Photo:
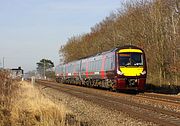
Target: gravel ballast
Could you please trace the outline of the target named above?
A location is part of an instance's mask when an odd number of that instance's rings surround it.
[[[89,125],[96,126],[155,126],[156,124],[151,123],[129,117],[127,114],[117,111],[113,110],[109,110],[93,103],[90,101],[86,101],[82,99],[72,96],[66,93],[61,92],[57,90],[46,87],[40,86],[38,86],[40,90],[44,95],[52,100],[56,103],[59,104],[63,104],[71,111],[72,115],[75,115],[69,120],[74,120],[80,122],[79,124],[83,126]],[[74,125],[73,122],[72,125]],[[75,116],[75,120],[74,118]]]

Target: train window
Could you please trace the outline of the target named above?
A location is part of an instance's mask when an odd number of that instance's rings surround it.
[[[91,73],[93,70],[93,61],[90,62],[91,66]]]
[[[88,66],[88,72],[90,72],[91,68],[91,62],[89,60],[87,64]]]
[[[69,63],[68,68],[68,73],[70,73],[70,68],[71,70],[70,66],[71,67]]]
[[[66,65],[66,73],[68,73],[68,65]]]
[[[120,53],[119,56],[119,65],[122,66],[142,66],[143,64],[143,54],[141,53],[136,53],[133,52],[129,53]]]
[[[95,68],[93,70],[97,72],[101,70],[102,62],[102,60],[95,60],[94,63],[93,67]]]
[[[92,72],[96,71],[95,70],[95,65],[93,60],[92,62]]]
[[[112,57],[110,57],[109,60],[108,67],[110,71],[112,68]]]
[[[113,68],[113,62],[111,60],[111,71]]]
[[[68,73],[70,73],[70,63],[68,66]]]
[[[97,71],[97,61],[95,59],[94,64],[94,70]]]
[[[80,64],[78,63],[74,66],[76,67],[75,71],[78,72],[79,72],[79,68]]]
[[[98,71],[100,71],[102,66],[102,60],[98,60]]]
[[[90,62],[91,66],[91,73],[93,70],[93,61]]]
[[[92,64],[91,60],[88,64],[88,71],[91,72],[92,68]]]
[[[105,63],[105,67],[103,68],[107,71],[110,70],[111,60],[110,58],[106,58]]]
[[[73,71],[73,64],[70,64],[69,71],[69,73],[72,73]]]
[[[93,61],[93,71],[97,72],[96,71],[96,63],[97,62]]]
[[[70,73],[70,63],[68,66],[68,73]]]
[[[82,62],[82,72],[85,72],[86,70],[86,62]]]
[[[81,71],[84,71],[84,63],[82,63],[81,66]]]
[[[109,60],[108,62],[109,58],[106,58],[105,63],[105,64],[104,68],[106,72],[108,69],[108,64]]]
[[[70,73],[73,73],[74,69],[72,64],[71,63],[70,69]]]
[[[95,61],[96,67],[96,72],[99,71],[99,60],[97,60]]]

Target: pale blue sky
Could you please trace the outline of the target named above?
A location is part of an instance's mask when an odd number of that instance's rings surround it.
[[[51,60],[57,65],[59,61],[58,52],[60,46],[66,43],[68,38],[72,37],[74,35],[90,32],[90,28],[94,26],[97,23],[101,21],[113,11],[115,11],[122,6],[120,4],[126,0],[0,0],[0,63],[0,67],[2,67],[2,60],[5,56],[5,68],[15,68],[20,66],[27,71],[36,69],[36,62],[43,58],[46,58]]]

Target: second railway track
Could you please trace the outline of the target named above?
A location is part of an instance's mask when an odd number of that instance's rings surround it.
[[[101,93],[96,91],[88,90],[90,89],[80,87],[76,88],[72,87],[74,86],[66,85],[62,85],[52,82],[43,81],[39,81],[37,82],[47,87],[49,87],[69,94],[76,97],[92,102],[108,109],[119,111],[123,112],[134,118],[139,119],[146,120],[144,121],[152,122],[159,125],[172,126],[179,126],[180,124],[180,113],[159,108],[148,105],[146,105],[142,104],[127,100],[121,97],[119,97],[116,95],[106,95],[105,93]]]
[[[180,105],[180,97],[174,97],[160,94],[150,93],[142,93],[144,94],[140,94],[136,96],[141,97],[152,99],[161,101],[166,102],[168,102],[176,105]]]

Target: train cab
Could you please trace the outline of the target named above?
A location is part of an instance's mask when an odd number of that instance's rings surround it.
[[[145,82],[146,84],[146,74],[147,72],[146,63],[144,51],[142,49],[132,46],[128,46],[130,47],[122,48],[121,48],[116,51],[117,63],[117,75],[116,82],[117,80],[116,88],[119,89],[127,89],[140,90],[144,90]]]

